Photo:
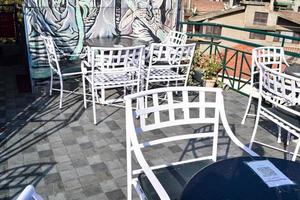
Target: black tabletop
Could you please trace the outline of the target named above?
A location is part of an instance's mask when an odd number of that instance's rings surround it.
[[[296,64],[294,64],[286,68],[284,72],[289,75],[296,76],[296,77],[300,77],[300,65]]]
[[[97,47],[126,47],[143,45],[147,46],[148,44],[148,42],[146,41],[140,40],[136,38],[124,37],[112,37],[110,38],[96,38],[85,40],[84,45],[84,46]]]
[[[267,159],[271,162],[291,180],[296,184],[292,185],[287,185],[269,188],[262,180],[245,162],[253,160],[253,158],[247,157],[239,157],[237,158],[228,159],[214,163],[199,171],[186,185],[181,197],[181,200],[300,200],[300,163],[290,161],[281,159],[271,158],[255,158],[258,160],[263,159]]]

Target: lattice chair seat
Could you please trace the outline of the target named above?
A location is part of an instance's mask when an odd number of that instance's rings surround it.
[[[180,199],[181,194],[183,191],[184,187],[195,174],[202,168],[214,162],[211,160],[204,160],[202,161],[198,161],[190,163],[186,163],[178,166],[171,166],[164,168],[153,170],[153,172],[160,182],[168,194],[171,199]],[[147,177],[143,172],[138,177],[141,187],[149,200],[161,200]]]
[[[97,86],[116,86],[121,85],[132,84],[133,77],[136,75],[128,73],[124,74],[123,73],[119,74],[115,74],[109,73],[107,74],[96,74],[94,78],[96,87]],[[88,81],[91,82],[92,82],[92,75],[88,76],[87,77]],[[137,80],[136,79],[135,84],[137,84]]]
[[[150,71],[149,79],[152,80],[168,79],[169,80],[185,80],[185,77],[182,76],[175,71],[170,69],[154,69]]]

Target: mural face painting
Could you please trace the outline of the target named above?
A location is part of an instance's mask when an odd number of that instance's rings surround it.
[[[49,77],[49,70],[46,53],[42,40],[39,36],[40,34],[49,35],[54,39],[59,54],[79,55],[82,52],[85,39],[105,37],[128,36],[152,42],[158,42],[163,40],[171,29],[175,29],[177,12],[177,0],[83,0],[25,0],[24,15],[28,53],[31,76],[33,80]]]
[[[176,12],[175,6],[176,2],[172,2],[172,0],[127,0],[127,5],[129,9],[126,12],[123,16],[119,27],[120,31],[125,34],[128,34],[134,37],[138,37],[148,41],[162,41],[165,37],[169,30],[175,28],[175,19],[176,15],[173,14]]]

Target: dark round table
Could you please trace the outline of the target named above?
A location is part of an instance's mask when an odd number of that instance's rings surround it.
[[[292,65],[286,68],[284,71],[286,74],[294,76],[300,78],[300,65],[296,64],[295,64],[293,65]]]
[[[287,185],[269,188],[262,180],[245,162],[254,160],[250,157],[238,157],[236,158],[228,159],[216,162],[199,171],[187,184],[184,189],[180,200],[296,200],[300,199],[300,163],[290,161],[281,159],[271,158],[266,158],[260,157],[254,159],[256,160],[263,160],[267,159],[271,162],[292,181],[296,184],[294,185]]]
[[[145,46],[149,45],[149,42],[145,41],[136,38],[124,37],[125,36],[121,37],[99,38],[88,39],[84,41],[84,46],[95,47],[127,47],[145,45]]]

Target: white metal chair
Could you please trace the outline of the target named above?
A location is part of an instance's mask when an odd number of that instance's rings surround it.
[[[51,36],[45,36],[41,35],[42,40],[43,38],[44,45],[45,45],[48,58],[48,62],[50,67],[50,95],[52,95],[52,91],[60,91],[60,99],[59,108],[62,108],[63,100],[63,93],[66,92],[72,93],[76,91],[72,91],[64,90],[64,83],[63,85],[64,80],[65,80],[69,78],[74,78],[79,76],[82,74],[81,69],[81,60],[60,60],[59,57],[56,52],[56,46]],[[60,84],[60,89],[53,88],[53,81],[54,75],[58,75],[59,80]]]
[[[278,148],[268,144],[255,140],[258,125],[260,117],[262,116],[269,120],[270,120],[279,126],[285,129],[291,134],[298,138],[300,135],[300,109],[299,105],[300,101],[300,79],[271,69],[264,65],[259,66],[260,72],[260,81],[258,103],[257,114],[255,124],[250,143],[249,147],[251,148],[254,142],[265,146],[285,152],[291,153],[284,149]],[[295,161],[299,150],[300,144],[299,138],[295,148],[293,153],[292,160]],[[262,104],[262,99],[270,103],[274,106],[269,107]]]
[[[36,193],[34,187],[32,185],[28,185],[22,192],[18,197],[16,200],[43,200],[41,196]]]
[[[224,102],[221,88],[182,87],[169,87],[165,88],[154,89],[126,96],[125,95],[126,109],[126,137],[127,159],[127,178],[128,200],[132,199],[132,184],[141,199],[161,199],[165,200],[172,199],[179,199],[185,183],[200,169],[212,162],[217,160],[217,151],[220,117],[224,128],[233,143],[252,156],[258,155],[241,143],[231,130],[227,120],[224,108]],[[160,145],[167,143],[176,143],[180,141],[200,139],[208,138],[212,139],[211,154],[187,159],[169,163],[163,163],[160,165],[150,166],[142,150],[150,148],[144,151],[150,152],[151,146]],[[164,128],[168,128],[187,124],[211,125],[209,131],[176,135],[175,133],[170,136],[163,135],[158,139],[154,139],[150,135],[143,137],[144,133],[151,134],[152,130]],[[134,154],[140,169],[133,169],[133,154]],[[162,93],[167,95],[165,101],[159,104],[159,97]],[[138,108],[133,112],[133,102],[138,102]],[[145,106],[145,100],[148,96],[152,97],[147,106]],[[148,115],[152,115],[153,120],[146,119]],[[167,119],[163,119],[161,115],[166,115]],[[136,122],[136,116],[139,117],[139,122]],[[212,99],[207,98],[212,96]]]
[[[86,89],[86,85],[85,81],[87,81],[91,90],[92,97],[94,124],[96,124],[96,100],[103,104],[111,104],[116,103],[122,101],[123,103],[123,98],[113,99],[112,98],[108,99],[105,91],[109,89],[124,88],[124,95],[126,95],[127,89],[131,89],[131,92],[140,90],[141,67],[143,63],[144,46],[137,46],[133,47],[109,48],[91,47],[88,51],[88,61],[82,61],[82,70],[83,72],[82,77],[83,83],[84,103],[84,107],[87,108]],[[98,90],[100,90],[100,100],[98,97]]]
[[[188,76],[192,62],[193,57],[196,44],[190,44],[176,45],[172,44],[152,43],[150,49],[150,57],[148,65],[146,79],[146,90],[148,90],[151,84],[157,84],[166,86],[170,86],[172,84],[178,85],[179,84],[186,86],[188,80]]]
[[[241,124],[244,124],[247,117],[248,116],[252,115],[253,117],[253,114],[249,114],[250,109],[252,100],[252,98],[256,98],[257,99],[259,95],[258,89],[259,85],[258,79],[259,73],[259,64],[262,64],[269,67],[269,68],[277,71],[281,72],[284,64],[287,68],[289,65],[286,60],[284,54],[284,49],[281,47],[259,47],[253,49],[252,52],[251,74],[250,83],[250,89],[248,102]]]
[[[165,39],[162,43],[169,44],[186,44],[187,38],[187,34],[185,33],[173,30],[170,30],[168,34]]]

